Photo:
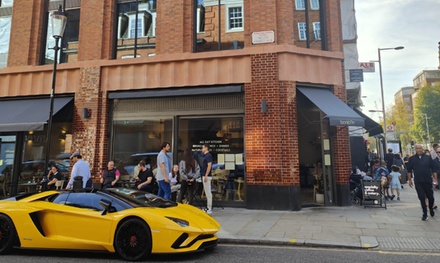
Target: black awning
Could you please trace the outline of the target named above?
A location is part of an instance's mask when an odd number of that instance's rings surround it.
[[[383,129],[381,125],[376,122],[359,110],[357,109],[355,109],[353,110],[365,119],[365,127],[364,125],[365,130],[369,133],[369,136],[373,136],[384,133],[383,132]]]
[[[11,100],[0,101],[0,132],[36,131],[44,129],[44,126],[47,122],[49,118],[50,98],[38,99],[33,99]],[[72,97],[54,98],[54,115],[74,99]]]
[[[346,104],[334,95],[330,90],[321,88],[308,88],[301,87],[296,88],[309,99],[313,103],[320,109],[321,109],[329,120],[329,124],[333,126],[364,126],[364,119],[351,108]]]
[[[174,88],[147,89],[145,90],[121,91],[109,92],[109,99],[121,99],[144,98],[170,97],[182,96],[205,95],[219,94],[232,93],[241,93],[244,89],[243,85],[224,85],[226,86],[202,87]]]

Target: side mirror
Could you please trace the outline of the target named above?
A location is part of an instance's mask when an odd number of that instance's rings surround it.
[[[108,213],[114,212],[116,211],[115,207],[112,206],[112,202],[108,200],[104,199],[101,199],[99,202],[99,204],[104,208],[104,212],[103,210],[102,215],[104,215]]]

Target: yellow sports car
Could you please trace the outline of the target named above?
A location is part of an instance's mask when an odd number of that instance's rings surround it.
[[[49,191],[33,194],[27,194],[0,201],[0,254],[6,253],[15,247],[38,249],[49,249],[103,251],[116,252],[122,259],[133,261],[144,259],[152,253],[179,253],[197,251],[215,247],[218,239],[216,235],[220,227],[219,223],[213,218],[202,211],[190,205],[175,203],[145,192],[131,189],[119,188],[87,192],[61,191]]]

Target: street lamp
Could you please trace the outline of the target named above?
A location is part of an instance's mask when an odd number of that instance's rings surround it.
[[[53,118],[54,98],[56,78],[57,63],[58,57],[58,51],[60,50],[59,43],[60,38],[63,36],[67,21],[67,17],[65,13],[60,5],[58,10],[53,12],[51,15],[52,27],[52,35],[55,40],[55,46],[53,47],[54,51],[54,57],[52,77],[52,84],[50,98],[50,106],[48,123],[47,127],[47,131],[45,151],[45,160],[46,170],[49,165],[50,144],[51,140],[51,134]]]
[[[380,82],[381,93],[382,107],[383,120],[384,128],[384,134],[385,150],[386,152],[387,144],[387,128],[386,121],[385,102],[384,96],[383,81],[382,73],[381,58],[381,51],[388,50],[401,50],[405,48],[402,46],[397,46],[399,47],[389,48],[378,48],[378,62],[379,66]]]
[[[429,125],[428,120],[429,118],[425,112],[424,114],[425,120],[427,132],[427,149],[429,149],[431,144],[430,140]]]

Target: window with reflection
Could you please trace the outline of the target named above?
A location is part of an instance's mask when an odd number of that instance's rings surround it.
[[[58,60],[59,63],[73,62],[77,62],[80,18],[80,1],[70,0],[63,1],[59,0],[49,0],[47,6],[47,10],[45,16],[45,26],[44,35],[47,35],[43,40],[43,46],[44,50],[41,64],[53,64],[55,50],[54,52],[55,40],[52,35],[52,25],[51,16],[52,12],[58,10],[60,5],[66,4],[65,9],[67,17],[67,22],[65,31],[60,43],[60,50]]]
[[[118,0],[116,11],[117,22],[116,27],[116,43],[115,58],[130,58],[137,57],[152,56],[155,52],[156,22],[156,0],[141,0],[137,1],[129,0]]]
[[[210,145],[210,153],[213,155],[212,188],[222,195],[222,199],[227,200],[241,201],[244,200],[244,177],[245,173],[244,148],[243,118],[241,117],[212,117],[182,118],[179,120],[178,143],[179,161],[183,159],[182,153],[186,149],[191,150],[201,166],[204,155],[201,152],[201,148],[204,143]]]
[[[115,162],[115,164],[120,172],[134,176],[135,174],[135,169],[140,160],[144,160],[149,167],[153,170],[156,166],[156,159],[158,154],[161,149],[161,143],[165,141],[172,143],[173,125],[173,120],[171,116],[170,118],[142,120],[133,119],[121,120],[114,120],[113,125],[112,152],[112,158]]]

